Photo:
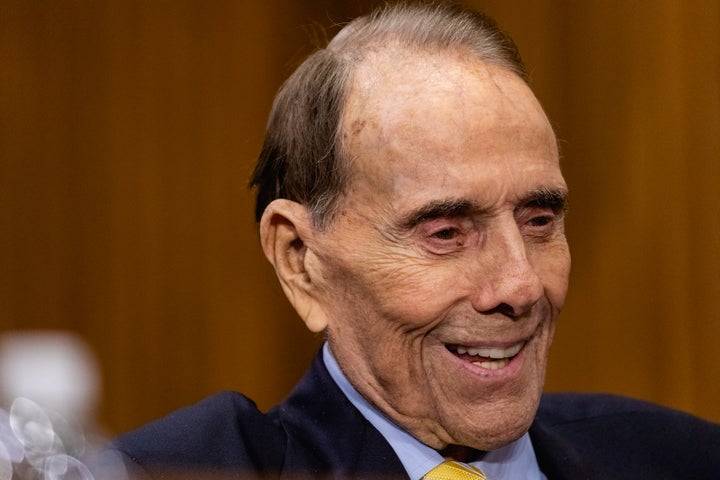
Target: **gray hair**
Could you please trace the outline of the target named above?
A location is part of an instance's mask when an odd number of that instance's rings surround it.
[[[268,122],[264,144],[251,180],[251,186],[257,187],[255,216],[258,222],[269,203],[278,198],[293,200],[306,206],[311,212],[314,225],[318,228],[325,228],[332,219],[335,207],[345,190],[351,174],[348,157],[342,145],[341,120],[352,73],[370,50],[392,44],[413,51],[425,50],[463,52],[472,55],[485,62],[511,71],[527,82],[528,76],[513,40],[487,15],[452,3],[433,2],[416,4],[400,3],[384,6],[347,24],[326,47],[309,56],[286,81],[275,98]]]

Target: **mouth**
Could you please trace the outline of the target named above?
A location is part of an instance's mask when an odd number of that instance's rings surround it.
[[[456,356],[464,361],[489,370],[498,370],[507,366],[511,361],[522,349],[527,342],[523,341],[505,348],[487,347],[473,347],[461,345],[446,345],[447,349]]]

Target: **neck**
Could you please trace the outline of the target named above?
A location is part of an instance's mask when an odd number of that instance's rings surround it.
[[[459,462],[468,463],[474,462],[482,459],[487,452],[460,445],[449,445],[438,452],[445,458],[445,459],[459,461]]]

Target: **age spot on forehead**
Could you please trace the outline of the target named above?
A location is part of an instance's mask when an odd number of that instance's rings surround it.
[[[350,131],[351,135],[358,135],[364,128],[366,124],[366,120],[360,119],[354,119],[350,127]]]

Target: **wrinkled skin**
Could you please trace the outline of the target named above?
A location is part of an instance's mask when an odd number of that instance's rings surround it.
[[[301,227],[307,299],[291,298],[303,318],[317,330],[326,326],[331,350],[353,386],[379,410],[424,443],[438,450],[454,444],[490,451],[517,439],[527,431],[535,414],[543,386],[547,356],[558,315],[565,298],[571,259],[564,233],[564,203],[567,187],[560,171],[556,139],[545,114],[529,88],[515,74],[472,58],[427,52],[412,54],[384,48],[365,59],[356,72],[343,118],[344,141],[350,155],[353,174],[332,223],[323,230]],[[472,358],[457,354],[457,346],[505,349],[521,345],[521,350],[493,368],[472,363]]]

